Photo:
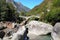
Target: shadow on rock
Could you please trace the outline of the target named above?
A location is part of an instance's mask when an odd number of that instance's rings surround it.
[[[3,38],[5,36],[5,32],[4,31],[0,31],[0,38]]]
[[[27,27],[24,33],[24,35],[21,35],[21,39],[18,40],[29,40],[29,37],[27,36],[28,32],[28,28]]]

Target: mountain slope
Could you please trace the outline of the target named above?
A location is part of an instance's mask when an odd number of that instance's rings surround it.
[[[55,25],[55,23],[60,22],[60,0],[44,0],[41,4],[33,8],[30,12],[29,12],[25,14],[29,16],[30,15],[40,15],[40,19],[38,20],[49,23],[53,25]]]
[[[24,6],[20,3],[14,2],[14,4],[16,7],[18,11],[23,11],[28,12],[30,9]]]
[[[52,5],[52,0],[44,0],[43,2],[35,7],[29,12],[28,11],[27,15],[39,15],[44,12],[51,9]]]
[[[17,10],[19,12],[23,11],[24,12],[28,12],[30,9],[29,8],[25,6],[20,3],[16,2],[13,0],[6,0],[6,2],[8,2],[9,4],[9,2],[13,4],[13,5]]]

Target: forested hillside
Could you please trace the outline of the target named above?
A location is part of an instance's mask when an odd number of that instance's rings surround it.
[[[60,13],[60,0],[44,0],[41,4],[33,8],[30,12],[26,13],[27,16],[32,15],[36,15],[40,16],[40,21],[47,22],[53,24],[57,23],[55,22],[60,22],[60,15],[59,17]]]
[[[28,11],[27,15],[37,15],[35,14],[39,15],[44,12],[45,12],[50,9],[52,5],[52,1],[50,0],[44,0],[43,2],[35,7],[29,12]]]

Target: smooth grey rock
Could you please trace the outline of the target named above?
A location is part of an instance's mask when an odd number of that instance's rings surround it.
[[[51,40],[60,40],[60,23],[56,23],[53,29],[53,31],[51,35],[53,39]]]
[[[4,37],[3,40],[11,40],[12,37]]]
[[[30,21],[26,26],[28,29],[28,36],[30,39],[34,39],[38,36],[41,35],[45,35],[51,32],[52,32],[53,28],[53,26],[49,24],[43,23],[45,22],[34,21]]]
[[[21,39],[21,35],[23,35],[26,29],[25,30],[25,26],[21,26],[15,34],[14,32],[12,39],[10,40],[17,40]]]
[[[0,40],[4,40],[2,39],[0,38]]]

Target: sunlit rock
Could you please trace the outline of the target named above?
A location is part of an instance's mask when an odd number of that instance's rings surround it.
[[[52,25],[41,22],[37,21],[30,21],[26,26],[28,29],[28,35],[30,39],[34,39],[38,36],[41,35],[45,35],[51,32],[52,32],[53,26]]]
[[[53,39],[51,40],[60,40],[60,23],[56,23],[53,29],[53,31],[51,35]]]
[[[3,40],[11,40],[11,37],[4,37]]]

